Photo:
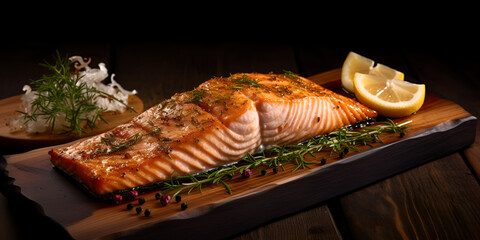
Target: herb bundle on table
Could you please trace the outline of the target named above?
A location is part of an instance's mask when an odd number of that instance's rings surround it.
[[[50,71],[50,74],[43,75],[40,79],[32,81],[31,86],[27,85],[22,89],[26,92],[22,99],[22,110],[19,118],[12,121],[11,126],[17,129],[22,129],[30,133],[44,132],[50,130],[54,133],[71,133],[79,136],[85,132],[86,127],[94,129],[98,120],[104,120],[100,114],[105,111],[116,110],[122,111],[128,109],[135,111],[132,107],[127,104],[129,95],[136,94],[135,90],[130,92],[125,90],[116,82],[111,77],[111,83],[108,85],[101,83],[108,75],[107,70],[102,62],[99,65],[100,69],[93,69],[87,66],[90,61],[84,63],[83,58],[77,56],[69,58],[68,57],[62,58],[58,52],[56,52],[55,63],[51,64],[46,62],[41,65]],[[75,71],[70,67],[75,62]]]

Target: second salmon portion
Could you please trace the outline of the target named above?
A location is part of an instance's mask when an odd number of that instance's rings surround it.
[[[164,181],[177,176],[199,173],[218,166],[234,162],[249,153],[287,144],[295,144],[312,137],[333,131],[343,126],[376,117],[377,113],[352,99],[342,96],[320,86],[305,78],[288,74],[239,73],[228,77],[212,78],[191,91],[177,94],[139,115],[131,121],[112,130],[64,148],[53,149],[49,153],[54,166],[71,176],[95,196],[99,196]]]

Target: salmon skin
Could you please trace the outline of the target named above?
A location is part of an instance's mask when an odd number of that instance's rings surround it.
[[[129,122],[104,133],[66,147],[54,149],[50,151],[52,165],[72,177],[98,198],[114,193],[136,189],[146,186],[152,186],[158,183],[178,176],[203,172],[216,167],[234,162],[246,155],[287,144],[295,144],[315,136],[331,132],[341,127],[376,117],[377,113],[354,100],[324,88],[303,77],[284,74],[239,73],[230,76],[210,79],[191,91],[179,93],[142,113]]]

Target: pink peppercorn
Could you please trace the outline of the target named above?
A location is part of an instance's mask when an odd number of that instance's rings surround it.
[[[162,195],[160,199],[160,203],[164,206],[165,206],[170,202],[171,198],[171,196],[169,195]]]
[[[131,190],[133,191],[128,192],[126,197],[129,199],[134,199],[138,196],[138,192],[134,190]]]
[[[242,174],[243,176],[243,177],[247,178],[251,176],[252,175],[252,171],[251,170],[247,168],[247,169],[244,170]]]
[[[117,194],[114,194],[116,195],[113,195],[112,199],[115,204],[117,204],[121,203],[123,199],[121,195]]]

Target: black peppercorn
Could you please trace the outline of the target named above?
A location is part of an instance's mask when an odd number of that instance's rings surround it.
[[[143,198],[139,198],[138,201],[139,205],[142,205],[146,202],[144,198],[142,197]]]
[[[184,210],[188,207],[187,203],[185,202],[184,201],[181,205],[181,209]]]
[[[320,162],[320,165],[325,165],[326,163],[326,158],[322,158]]]
[[[264,169],[261,170],[261,175],[264,176],[265,176],[267,171]]]
[[[133,209],[133,205],[134,204],[130,203],[129,204],[128,203],[126,207],[128,211],[129,210]]]
[[[177,203],[181,201],[181,196],[180,195],[176,195],[175,198],[175,199]]]
[[[136,213],[139,214],[143,211],[142,207],[138,206],[136,209]]]
[[[149,209],[145,209],[144,214],[146,217],[150,216],[151,212]]]
[[[276,167],[273,168],[273,173],[276,174],[278,173],[278,168]]]
[[[346,154],[347,155],[349,153],[349,149],[348,148],[344,148],[340,153],[340,158],[344,158]]]
[[[160,199],[162,195],[161,193],[157,193],[156,192],[155,197],[156,200],[160,200]]]

